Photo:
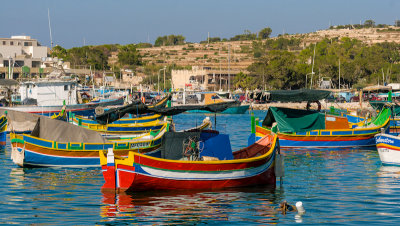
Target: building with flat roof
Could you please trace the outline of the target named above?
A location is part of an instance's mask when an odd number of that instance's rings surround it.
[[[208,91],[225,90],[229,90],[228,83],[229,78],[233,80],[235,75],[230,73],[225,70],[224,71],[216,70],[212,70],[211,68],[203,67],[193,66],[191,70],[172,70],[171,73],[172,82],[172,86],[174,90],[184,90],[182,89],[191,90],[201,90]]]
[[[29,36],[11,36],[11,38],[0,38],[0,78],[5,78],[7,74],[7,78],[18,78],[23,73],[36,74],[44,71],[39,69],[47,67],[42,63],[47,60],[50,52],[49,48],[45,46],[41,46],[39,42],[35,39],[33,39]],[[11,65],[12,66],[12,70],[8,67]]]

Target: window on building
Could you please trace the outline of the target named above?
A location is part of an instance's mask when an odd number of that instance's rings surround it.
[[[3,41],[3,45],[6,45],[8,43],[5,41]]]
[[[14,67],[15,66],[16,67],[20,67],[24,66],[24,61],[20,61],[19,60],[15,61]]]
[[[10,45],[14,45],[14,42],[12,41],[10,41]]]
[[[40,61],[32,61],[32,67],[35,68],[39,68],[41,64]]]
[[[68,89],[68,85],[64,85],[64,91],[67,91]]]
[[[18,42],[18,46],[21,46],[21,42]]]
[[[24,46],[32,46],[32,42],[24,42]]]

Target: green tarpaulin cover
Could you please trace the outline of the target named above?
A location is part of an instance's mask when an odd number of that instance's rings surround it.
[[[310,111],[297,109],[270,107],[264,120],[262,124],[265,127],[271,127],[274,122],[277,122],[279,132],[289,133],[296,132],[305,132],[313,130],[321,129],[325,129],[325,115],[319,112],[315,111]]]
[[[270,97],[270,101],[292,102],[315,101],[321,100],[327,98],[331,92],[330,91],[322,90],[303,89],[299,90],[275,90],[269,91]]]

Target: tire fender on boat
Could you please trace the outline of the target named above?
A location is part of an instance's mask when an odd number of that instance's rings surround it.
[[[318,100],[316,101],[308,101],[307,103],[306,110],[310,110],[311,104],[312,103],[317,103],[318,107],[318,111],[322,110],[321,109],[321,104]]]

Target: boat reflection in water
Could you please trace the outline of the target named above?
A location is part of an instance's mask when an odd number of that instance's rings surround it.
[[[103,205],[100,213],[105,222],[123,222],[127,220],[131,223],[136,222],[143,222],[155,224],[163,223],[174,224],[183,224],[210,223],[214,224],[217,222],[223,223],[232,222],[236,219],[244,218],[255,223],[275,223],[278,221],[276,208],[279,198],[275,193],[275,186],[267,187],[260,187],[233,189],[225,189],[221,191],[174,191],[154,192],[120,193],[109,192],[103,191]],[[251,199],[256,199],[254,205],[249,205],[248,200],[251,195]]]
[[[398,193],[397,192],[400,187],[400,180],[399,182],[400,174],[400,166],[381,166],[378,171],[377,174],[378,175],[377,182],[377,187],[378,187],[377,191],[382,194],[393,194],[394,192]]]

